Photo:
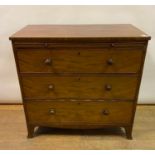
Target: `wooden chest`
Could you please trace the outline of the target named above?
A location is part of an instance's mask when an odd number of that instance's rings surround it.
[[[141,79],[148,40],[151,38],[148,35],[131,25],[125,25],[31,25],[27,26],[10,37],[12,41],[13,49],[17,67],[26,118],[28,133],[29,138],[33,137],[35,127],[40,126],[44,126],[62,128],[78,128],[82,129],[111,127],[115,126],[124,128],[128,139],[132,139],[132,130],[138,95]]]

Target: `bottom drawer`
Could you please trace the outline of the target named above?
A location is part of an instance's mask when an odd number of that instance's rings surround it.
[[[31,124],[41,125],[45,125],[58,127],[69,126],[83,126],[88,125],[92,126],[96,124],[101,125],[106,125],[125,124],[129,124],[131,120],[133,103],[131,102],[114,102],[92,101],[91,102],[85,101],[80,102],[74,101],[66,102],[60,101],[48,101],[36,102],[32,101],[34,102],[27,102],[25,103],[27,110],[28,117]]]

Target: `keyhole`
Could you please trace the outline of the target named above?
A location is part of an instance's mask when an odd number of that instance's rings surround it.
[[[78,52],[78,55],[80,55],[80,52]]]

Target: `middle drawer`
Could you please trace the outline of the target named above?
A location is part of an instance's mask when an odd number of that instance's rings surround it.
[[[93,77],[95,76],[52,76],[48,75],[50,76],[39,76],[41,77],[33,76],[24,76],[20,79],[22,79],[23,89],[23,94],[25,99],[67,99],[99,99],[122,99],[133,100],[135,96],[136,92],[138,77],[136,76],[112,76],[112,75]]]

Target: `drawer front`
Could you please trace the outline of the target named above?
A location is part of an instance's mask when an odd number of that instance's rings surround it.
[[[27,111],[30,122],[30,123],[37,124],[37,123],[42,124],[47,124],[60,126],[65,125],[73,125],[100,124],[112,124],[114,125],[118,123],[124,123],[128,124],[131,120],[132,112],[132,108],[133,106],[131,102],[89,102],[85,101],[77,102],[61,102],[51,101],[47,102],[41,101],[43,102],[30,102],[26,103]]]
[[[46,73],[135,73],[139,72],[143,54],[142,49],[143,48],[105,48],[107,47],[101,48],[82,48],[78,47],[80,48],[56,48],[46,49],[42,48],[38,49],[22,49],[18,50],[17,54],[19,63],[19,66],[20,72],[25,73],[41,72]]]
[[[64,98],[95,99],[101,98],[106,99],[127,99],[131,100],[134,99],[137,85],[137,81],[139,79],[135,76],[100,76],[96,77],[88,76],[81,76],[77,77],[73,76],[72,77],[66,76],[60,77],[62,76],[39,76],[41,77],[33,76],[24,76],[23,78],[22,76],[22,81],[24,93],[24,98],[29,99],[51,99]]]

